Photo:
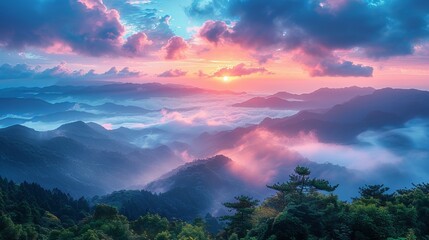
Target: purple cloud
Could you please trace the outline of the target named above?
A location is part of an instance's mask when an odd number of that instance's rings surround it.
[[[221,21],[215,21],[209,20],[204,23],[202,27],[199,31],[199,35],[210,42],[217,44],[221,39],[225,37],[226,34],[228,34],[228,26],[225,22]]]
[[[148,48],[151,44],[152,46],[152,41],[150,41],[145,33],[139,32],[129,37],[123,47],[125,53],[128,53],[129,56],[140,56],[144,55],[148,52]]]
[[[66,64],[63,63],[54,67],[45,69],[43,70],[39,67],[32,67],[28,65],[24,64],[18,64],[14,66],[8,64],[4,64],[0,66],[0,80],[30,79],[49,79],[70,80],[74,79],[79,80],[110,79],[129,78],[136,77],[140,76],[140,72],[135,71],[131,71],[128,67],[118,70],[115,66],[103,73],[97,73],[93,70],[88,71],[80,70],[74,71],[67,68]]]
[[[72,0],[56,1],[34,0],[18,0],[16,1],[0,1],[1,12],[0,17],[0,48],[20,50],[31,47],[46,49],[53,53],[64,53],[64,49],[80,54],[90,56],[124,56],[128,57],[145,56],[152,52],[160,50],[174,34],[168,25],[170,17],[167,15],[161,18],[154,18],[152,11],[138,19],[149,25],[124,40],[125,28],[121,21],[119,12],[115,9],[108,9],[101,0]],[[118,8],[131,15],[140,11],[126,2]]]
[[[257,73],[268,73],[267,69],[266,69],[262,67],[248,67],[243,63],[242,63],[232,67],[227,67],[220,69],[214,73],[213,73],[212,77],[234,76],[242,76],[249,75]]]
[[[218,28],[213,27],[213,21],[209,20],[203,25],[204,33],[214,32],[208,38],[206,33],[202,35],[213,42],[226,41],[238,44],[244,48],[256,50],[261,54],[271,54],[275,51],[280,51],[304,54],[306,58],[312,56],[319,61],[319,65],[325,70],[319,73],[324,74],[334,73],[334,76],[342,76],[346,73],[336,74],[346,69],[354,75],[372,75],[369,68],[349,63],[345,60],[329,65],[325,62],[332,58],[337,50],[346,50],[357,49],[359,54],[375,59],[414,54],[414,45],[429,41],[429,33],[427,22],[429,15],[429,3],[425,0],[414,0],[368,1],[358,0],[336,1],[331,0],[321,1],[304,1],[300,0],[280,1],[273,0],[265,1],[256,0],[238,1],[210,0],[210,4],[205,5],[206,1],[194,0],[188,13],[206,20],[200,13],[205,12],[209,13],[224,12],[223,22],[216,21]],[[233,21],[233,24],[228,24],[228,31],[224,30],[229,21]]]
[[[97,56],[115,52],[121,44],[121,39],[125,30],[119,20],[119,13],[115,10],[108,10],[101,2],[91,1],[91,7],[80,1],[53,1],[31,0],[19,0],[15,1],[0,1],[0,8],[3,14],[0,14],[0,46],[11,49],[22,49],[26,47],[38,47],[45,48],[59,44],[67,45],[75,52],[86,55]]]
[[[171,69],[169,70],[164,72],[156,76],[161,77],[168,78],[181,77],[186,75],[187,73],[188,72],[178,69]]]
[[[168,42],[165,47],[166,53],[166,54],[165,58],[169,60],[174,60],[181,59],[185,58],[185,52],[188,48],[188,45],[184,39],[180,37],[176,36],[175,36],[171,38],[170,38]]]
[[[315,68],[311,70],[311,76],[326,76],[355,77],[371,77],[373,73],[373,68],[369,66],[365,66],[361,64],[355,64],[349,61],[329,61],[325,60],[318,64]]]
[[[269,61],[277,58],[273,55],[275,54],[255,54],[251,56],[256,59],[260,65],[265,64]]]

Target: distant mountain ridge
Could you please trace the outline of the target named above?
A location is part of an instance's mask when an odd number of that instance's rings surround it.
[[[116,115],[120,114],[124,116],[131,116],[147,114],[147,113],[160,110],[150,110],[135,106],[127,106],[109,102],[99,105],[92,105],[75,102],[68,102],[50,103],[44,100],[36,98],[0,98],[0,125],[7,126],[18,124],[22,124],[26,122],[52,122],[89,121],[96,120],[102,117],[116,116]]]
[[[65,96],[89,100],[112,99],[144,99],[156,97],[178,97],[189,96],[199,94],[244,94],[230,91],[217,91],[182,85],[172,84],[148,83],[111,83],[113,84],[83,86],[79,85],[67,86],[56,85],[38,88],[26,88],[22,87],[18,88],[12,88],[0,89],[0,96],[4,97],[37,98],[48,100],[56,100],[61,99]]]
[[[202,217],[209,213],[217,215],[223,215],[217,211],[222,209],[222,202],[229,201],[238,193],[252,193],[251,187],[238,177],[231,171],[229,166],[233,161],[227,157],[219,155],[207,159],[197,160],[183,165],[147,185],[143,191],[120,191],[94,199],[98,203],[112,204],[116,206],[127,215],[136,216],[152,211],[157,211],[166,214],[183,216],[187,219],[192,219],[196,217]],[[258,195],[254,193],[251,195]]]
[[[0,175],[18,181],[32,181],[37,182],[46,187],[51,188],[56,187],[69,192],[76,196],[85,195],[103,194],[116,189],[122,189],[139,182],[144,183],[152,178],[141,174],[151,173],[153,178],[174,166],[178,166],[182,163],[175,155],[171,149],[166,146],[161,146],[149,149],[140,148],[119,139],[114,139],[114,134],[110,136],[101,133],[84,122],[74,122],[60,127],[52,131],[40,132],[23,126],[17,125],[6,128],[0,129]]]
[[[219,150],[234,147],[243,136],[257,129],[265,129],[279,134],[283,134],[290,137],[297,136],[302,133],[314,133],[320,141],[342,144],[347,144],[356,143],[356,136],[361,133],[367,130],[373,130],[388,127],[400,126],[410,120],[417,118],[429,118],[429,92],[412,89],[395,89],[387,88],[374,91],[373,93],[368,95],[358,96],[344,103],[336,105],[323,112],[301,111],[293,116],[281,118],[267,118],[257,125],[248,127],[241,127],[231,130],[214,133],[211,134],[207,133],[201,134],[194,142],[197,157],[201,153],[216,154]]]
[[[322,88],[310,93],[300,94],[296,94],[285,92],[279,92],[275,94],[264,97],[256,97],[240,103],[234,104],[232,105],[236,107],[259,108],[284,109],[299,110],[310,109],[327,108],[348,101],[355,97],[366,95],[373,93],[375,89],[367,87],[363,88],[359,87],[348,87],[346,88]]]
[[[281,133],[295,135],[301,132],[315,132],[321,141],[343,143],[350,143],[354,141],[356,136],[363,131],[385,127],[399,126],[407,121],[417,118],[429,118],[429,92],[411,89],[392,89],[388,88],[375,91],[374,93],[369,95],[356,97],[347,102],[335,106],[324,113],[319,113],[301,112],[293,117],[278,119],[265,119],[259,126],[265,128]]]

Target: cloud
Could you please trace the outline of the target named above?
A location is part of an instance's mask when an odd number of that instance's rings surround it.
[[[135,34],[141,32],[145,33],[152,43],[153,44],[146,49],[155,51],[161,49],[166,44],[169,39],[175,35],[170,26],[169,23],[171,16],[167,15],[161,10],[157,8],[149,1],[147,2],[129,1],[105,0],[103,1],[108,7],[119,10],[121,16],[121,20],[127,28],[128,32]],[[149,4],[149,6],[144,6]]]
[[[371,4],[375,1],[349,0],[338,4],[333,1],[273,1],[263,2],[256,0],[248,1],[232,1],[230,8],[234,15],[240,19],[233,28],[232,39],[236,42],[252,47],[281,47],[287,50],[301,47],[306,44],[312,44],[321,45],[331,50],[340,49],[349,49],[355,47],[361,47],[367,56],[375,58],[411,54],[413,44],[428,37],[427,23],[425,19],[428,15],[429,5],[423,0],[402,1],[398,0],[381,2],[377,5]],[[407,9],[407,14],[402,10]]]
[[[66,64],[63,63],[51,68],[47,68],[43,70],[38,66],[36,67],[32,67],[26,64],[18,64],[14,66],[8,64],[4,64],[0,66],[0,79],[6,80],[23,79],[57,79],[61,80],[70,79],[84,80],[99,79],[110,79],[127,78],[136,77],[140,76],[140,72],[131,71],[128,67],[118,70],[114,67],[103,73],[97,73],[93,70],[86,72],[83,70],[79,70],[75,71],[67,68]]]
[[[404,1],[400,0],[382,1],[349,0],[345,1],[326,0],[306,1],[295,0],[287,1],[271,1],[250,0],[246,1],[232,0],[225,5],[224,1],[213,0],[208,2],[219,3],[218,5],[205,5],[203,1],[194,0],[190,7],[196,18],[203,13],[224,12],[224,17],[215,23],[209,19],[201,28],[202,33],[212,33],[210,38],[206,38],[215,43],[221,41],[237,44],[246,49],[252,49],[260,54],[271,54],[275,52],[285,52],[299,55],[303,54],[316,58],[321,69],[320,74],[334,76],[371,76],[370,67],[352,64],[346,59],[334,62],[326,62],[333,57],[338,58],[335,52],[353,50],[356,54],[372,59],[386,58],[396,56],[410,55],[414,53],[414,46],[428,41],[429,35],[428,23],[429,13],[429,3],[424,0],[416,0]],[[208,34],[199,34],[206,37]]]
[[[242,76],[254,74],[259,73],[263,74],[264,73],[268,73],[267,69],[266,69],[262,67],[248,67],[243,63],[242,63],[232,67],[227,67],[220,69],[214,73],[213,73],[212,77],[235,76]]]
[[[185,40],[182,38],[177,36],[173,36],[175,37],[170,38],[167,43],[165,47],[166,54],[165,58],[170,60],[174,60],[181,59],[185,58],[185,53],[186,51],[189,47]]]
[[[128,78],[137,77],[141,75],[141,73],[137,71],[132,71],[128,68],[130,67],[125,67],[120,70],[119,71],[116,67],[112,67],[107,71],[103,73],[99,74],[95,73],[95,71],[93,70],[91,70],[82,76],[84,78],[99,78],[101,79],[106,78],[110,79],[121,78]]]
[[[124,51],[130,55],[131,56],[139,56],[144,55],[148,52],[148,48],[151,44],[152,46],[152,41],[150,41],[145,33],[139,32],[129,37],[126,42],[123,46]]]
[[[271,54],[255,54],[251,56],[256,59],[260,65],[266,64],[267,62],[271,60],[275,59],[277,58],[273,55],[275,54],[269,53]]]
[[[187,73],[188,72],[178,69],[171,69],[169,70],[159,74],[158,77],[172,78],[177,77],[181,77],[186,75]]]
[[[368,133],[360,139],[370,141],[365,144],[353,145],[346,145],[321,143],[315,134],[301,134],[295,137],[289,137],[261,128],[255,128],[227,145],[217,153],[230,157],[234,162],[231,170],[236,174],[251,183],[261,186],[279,181],[287,181],[287,176],[296,165],[310,166],[316,177],[321,177],[329,179],[335,183],[340,183],[339,191],[342,198],[355,196],[359,186],[369,183],[375,184],[383,183],[395,189],[409,186],[412,182],[417,183],[426,180],[429,174],[421,169],[427,169],[427,161],[428,153],[426,141],[428,137],[421,133],[422,129],[416,128],[410,132],[408,127],[402,131],[414,136],[412,141],[418,143],[420,147],[426,147],[422,149],[417,148],[405,149],[401,154],[397,154],[393,148],[389,148],[377,143],[381,136],[376,133]],[[206,144],[217,145],[212,140]],[[427,123],[423,130],[427,130]]]
[[[37,70],[37,69],[31,67],[25,64],[18,64],[14,66],[13,66],[9,64],[4,64],[0,66],[0,79],[16,79],[31,78]]]
[[[232,171],[247,181],[255,184],[264,186],[273,182],[277,175],[282,174],[281,169],[283,167],[288,168],[286,167],[292,168],[301,162],[305,160],[300,154],[287,148],[291,141],[303,141],[298,139],[288,139],[271,132],[260,129],[257,129],[245,135],[231,148],[220,151],[219,153],[229,157],[233,160]]]
[[[108,53],[116,52],[117,47],[121,45],[121,39],[125,30],[119,20],[119,13],[115,10],[108,10],[101,2],[95,1],[58,1],[26,0],[20,0],[18,1],[1,1],[0,6],[2,13],[0,16],[0,45],[6,48],[13,49],[23,49],[26,47],[35,47],[46,48],[54,45],[58,43],[71,47],[74,52],[80,53],[85,55],[98,56]]]
[[[369,66],[364,66],[361,64],[353,64],[353,62],[347,61],[343,61],[339,62],[325,60],[320,63],[309,73],[313,76],[331,76],[352,77],[350,76],[357,77],[371,77],[373,73],[373,68]]]
[[[198,73],[195,74],[200,78],[205,78],[210,77],[210,75],[205,73],[203,70],[199,70]]]
[[[169,26],[169,16],[156,16],[160,12],[155,9],[142,9],[129,2],[123,1],[107,1],[112,8],[108,8],[103,1],[95,0],[48,1],[42,0],[20,0],[16,1],[0,1],[2,12],[0,16],[0,47],[8,49],[21,50],[31,47],[44,49],[50,53],[68,53],[72,52],[89,56],[124,56],[128,57],[145,56],[162,48],[174,34]],[[126,32],[126,25],[128,30],[133,30]]]
[[[221,21],[216,21],[208,20],[210,21],[206,21],[200,29],[198,34],[201,37],[212,43],[218,44],[228,32],[228,26],[225,22]]]
[[[192,18],[203,19],[223,19],[225,16],[227,12],[229,5],[229,0],[193,0],[192,2],[185,10],[188,16]]]

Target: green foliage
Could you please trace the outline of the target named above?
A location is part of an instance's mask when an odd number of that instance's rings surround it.
[[[218,233],[215,239],[230,240],[239,240],[337,239],[341,240],[352,239],[375,239],[404,240],[429,239],[429,184],[422,183],[414,185],[412,189],[403,189],[388,194],[388,188],[383,185],[366,185],[360,189],[360,195],[351,202],[340,201],[332,192],[338,186],[332,186],[327,180],[310,178],[311,171],[307,168],[298,166],[288,182],[276,184],[268,187],[277,190],[275,195],[268,198],[259,205],[257,201],[247,196],[237,196],[233,202],[223,203],[232,214],[221,218],[227,223],[225,229],[219,233],[221,226],[215,217],[208,215],[187,222],[169,219],[157,214],[147,214],[130,219],[121,214],[116,207],[100,204],[91,209],[84,198],[76,200],[58,190],[47,191],[36,184],[23,183],[18,185],[0,177],[0,239],[21,240],[38,239],[61,240],[144,240],[148,239],[163,240],[171,239],[178,240],[208,240]]]
[[[392,194],[388,193],[389,188],[382,185],[366,185],[360,189],[360,197],[354,199],[351,203],[339,201],[337,197],[331,194],[326,195],[322,192],[332,192],[338,186],[331,186],[329,182],[323,179],[310,179],[311,170],[298,166],[290,177],[287,183],[278,183],[268,187],[277,191],[276,195],[266,199],[251,216],[257,222],[248,232],[245,239],[345,239],[429,239],[428,229],[429,225],[429,184],[417,184],[411,189],[400,190]]]
[[[388,192],[390,188],[386,187],[382,184],[378,185],[366,185],[363,187],[359,188],[359,193],[361,197],[359,198],[364,199],[374,199],[378,200],[381,205],[385,205],[386,201],[391,201],[393,197],[393,194],[389,194],[386,192]]]
[[[228,239],[229,240],[239,240],[239,238],[237,234],[235,233],[233,233],[233,235],[232,233]]]
[[[267,187],[275,190],[280,192],[284,194],[298,194],[300,195],[312,193],[319,191],[333,192],[339,185],[332,186],[327,180],[321,179],[310,179],[309,175],[311,174],[310,169],[302,166],[297,166],[294,170],[294,174],[289,175],[289,181],[285,183],[279,183],[272,185],[268,185]]]
[[[155,240],[170,240],[171,238],[171,234],[167,231],[163,231],[159,233],[158,233],[155,238]]]
[[[138,218],[134,221],[130,221],[124,216],[119,213],[116,207],[103,204],[96,205],[91,212],[88,202],[83,198],[76,200],[58,190],[46,190],[35,184],[22,183],[18,185],[5,179],[0,178],[0,239],[11,240],[34,240],[38,239],[61,240],[141,240],[148,239],[165,240],[169,239],[198,240],[205,240],[210,239],[204,228],[206,224],[202,219],[196,220],[194,225],[178,221],[171,221],[156,214],[147,214]],[[212,217],[211,222],[216,220]]]
[[[202,227],[196,226],[189,224],[187,224],[183,226],[181,231],[178,236],[178,240],[206,240],[208,239]]]
[[[49,235],[49,233],[67,227],[74,225],[89,215],[90,208],[88,202],[83,198],[76,200],[57,189],[51,190],[46,190],[37,184],[24,182],[20,184],[16,184],[0,177],[0,212],[1,216],[0,221],[0,239],[46,239]]]
[[[104,219],[111,219],[111,220],[119,218],[118,217],[118,210],[114,207],[107,205],[100,204],[102,205],[98,205],[95,207],[94,216],[93,216],[95,220]]]
[[[163,218],[156,214],[147,214],[147,215],[139,217],[137,220],[132,223],[132,229],[138,234],[144,235],[151,239],[154,239],[158,233],[162,232],[167,231],[169,227],[169,223],[167,219]]]
[[[236,202],[230,202],[224,203],[224,206],[228,208],[230,212],[231,211],[235,211],[233,215],[223,216],[222,219],[228,221],[228,225],[227,232],[231,234],[236,233],[240,238],[245,236],[248,230],[252,229],[252,215],[256,208],[258,201],[253,199],[250,197],[242,195],[235,197]]]

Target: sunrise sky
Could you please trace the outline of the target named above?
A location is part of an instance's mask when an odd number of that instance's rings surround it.
[[[429,89],[429,1],[425,0],[209,0],[184,0],[180,1],[162,0],[16,0],[0,2],[0,79],[4,86],[19,85],[30,86],[49,85],[58,81],[71,82],[107,81],[175,83],[215,89],[227,89],[235,91],[272,92],[283,90],[294,92],[307,91],[322,87],[367,86]]]

